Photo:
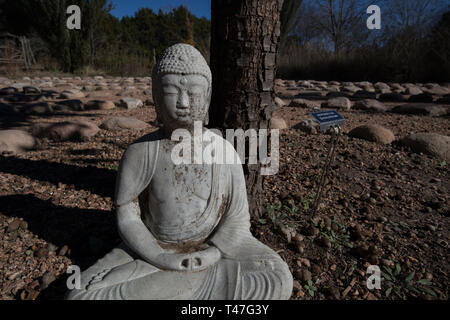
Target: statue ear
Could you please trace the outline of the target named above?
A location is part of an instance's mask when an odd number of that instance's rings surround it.
[[[207,126],[209,123],[209,111],[207,111],[203,122],[204,126]]]

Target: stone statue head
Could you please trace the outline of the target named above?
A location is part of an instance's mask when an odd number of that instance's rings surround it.
[[[169,127],[176,128],[187,128],[192,127],[195,121],[201,121],[206,125],[208,122],[208,109],[210,104],[212,87],[212,77],[210,69],[206,61],[199,51],[192,46],[187,44],[176,44],[166,49],[154,67],[152,75],[153,83],[152,91],[155,103],[158,121]]]

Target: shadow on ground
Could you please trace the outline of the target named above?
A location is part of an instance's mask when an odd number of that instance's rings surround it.
[[[56,185],[60,182],[67,185],[73,185],[76,190],[87,190],[92,193],[97,194],[103,197],[114,197],[115,180],[118,171],[90,166],[82,167],[74,165],[45,161],[47,160],[30,160],[13,157],[6,157],[0,156],[0,172],[23,176],[26,176],[32,179],[42,181],[46,181]]]

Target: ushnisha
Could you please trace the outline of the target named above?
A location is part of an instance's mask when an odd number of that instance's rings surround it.
[[[181,128],[193,131],[195,121],[207,122],[211,93],[211,71],[202,55],[192,46],[185,44],[176,44],[165,51],[153,70],[153,94],[159,121],[163,124],[162,128],[141,138],[129,146],[122,158],[118,173],[115,198],[118,228],[123,243],[81,274],[81,289],[70,290],[66,295],[66,299],[128,299],[289,299],[292,293],[293,279],[286,263],[271,249],[254,238],[250,232],[250,219],[242,164],[174,164],[171,158],[171,151],[177,142],[171,140],[171,135],[174,130]],[[231,144],[216,135],[230,152],[235,152]],[[203,128],[202,134],[214,135],[210,130]]]

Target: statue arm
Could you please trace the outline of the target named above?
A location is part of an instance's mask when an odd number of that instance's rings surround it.
[[[140,211],[138,204],[133,202],[117,207],[117,222],[119,234],[127,246],[144,260],[158,267],[163,267],[158,265],[158,256],[164,252],[157,242],[157,240],[144,224],[139,215]]]
[[[204,250],[197,252],[185,254],[174,253],[164,249],[158,244],[157,240],[144,224],[140,217],[138,204],[131,202],[117,208],[117,218],[119,232],[121,237],[127,246],[145,261],[154,266],[165,270],[188,271],[199,271],[205,269],[211,265],[216,263],[220,258],[220,252],[214,247],[210,247]]]

